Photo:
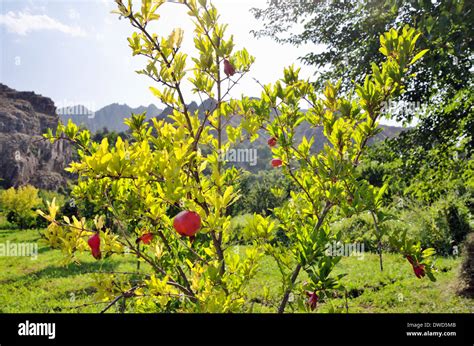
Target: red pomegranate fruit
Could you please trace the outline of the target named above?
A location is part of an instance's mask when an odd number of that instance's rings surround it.
[[[174,229],[182,236],[193,237],[200,230],[201,226],[201,219],[198,213],[191,211],[182,211],[174,217],[173,225]]]

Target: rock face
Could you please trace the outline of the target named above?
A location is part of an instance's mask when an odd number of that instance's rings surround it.
[[[66,173],[64,169],[70,161],[72,154],[71,147],[62,141],[52,144],[42,136],[48,128],[55,129],[59,119],[56,113],[56,108],[52,100],[32,92],[18,92],[0,83],[0,186],[5,188],[30,184],[40,188],[51,190],[57,190],[66,185]]]

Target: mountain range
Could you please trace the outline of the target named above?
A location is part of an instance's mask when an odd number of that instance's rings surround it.
[[[67,123],[69,119],[78,125],[82,125],[93,133],[101,131],[105,129],[116,132],[126,132],[129,128],[124,124],[124,120],[133,114],[146,113],[147,119],[157,118],[162,120],[172,113],[172,109],[168,107],[164,109],[159,108],[153,104],[133,108],[125,104],[113,103],[102,108],[94,112],[81,105],[72,106],[58,109],[57,112],[59,118],[63,123]],[[376,141],[394,137],[406,129],[401,127],[384,125],[379,125],[383,130],[375,139]],[[215,104],[214,100],[205,100],[200,106],[194,101],[188,105],[188,110],[191,112],[198,110],[201,115],[204,109],[212,109]],[[297,131],[296,138],[299,139],[304,135],[308,137],[315,134],[309,126],[303,124]],[[235,117],[230,123],[237,126],[238,121]]]
[[[131,116],[132,113],[141,113],[146,112],[147,118],[149,120],[154,117],[160,119],[165,119],[172,113],[172,109],[168,107],[162,110],[152,104],[147,107],[144,106],[133,108],[125,104],[114,103],[103,108],[94,113],[82,106],[78,106],[67,108],[58,109],[59,116],[62,121],[67,122],[70,118],[77,124],[88,128],[91,132],[96,133],[105,129],[116,132],[126,132],[127,127],[124,123],[125,119]],[[271,150],[268,147],[267,143],[268,136],[262,129],[257,140],[252,143],[247,139],[237,145],[237,148],[246,149],[258,149],[258,165],[252,165],[246,162],[236,162],[235,166],[254,172],[264,169],[271,169],[270,163],[272,156]],[[327,141],[321,128],[310,127],[307,123],[303,123],[297,127],[295,134],[295,141],[299,142],[303,137],[315,139],[312,148],[312,152],[317,152],[323,149],[324,145]],[[389,138],[396,137],[398,134],[406,129],[394,126],[380,125],[383,131],[370,140],[369,144]],[[204,110],[214,109],[215,105],[215,100],[207,99],[199,105],[194,101],[186,106],[191,113],[198,111],[200,117],[204,117]],[[230,120],[228,124],[233,126],[237,126],[241,120],[238,116],[234,116]],[[226,132],[224,131],[223,135],[225,140]]]
[[[59,120],[66,122],[70,119],[79,125],[81,124],[92,132],[97,133],[106,128],[110,131],[119,132],[124,132],[128,129],[124,122],[125,118],[130,117],[132,113],[146,113],[148,119],[155,117],[162,119],[173,113],[170,108],[160,109],[153,104],[134,108],[124,104],[113,103],[94,112],[81,105],[77,106],[57,109],[52,99],[30,92],[16,91],[0,83],[0,187],[20,186],[28,183],[41,188],[56,190],[67,185],[68,177],[64,170],[72,158],[73,153],[72,148],[65,142],[59,141],[52,145],[41,136],[50,128],[55,129]],[[238,148],[250,148],[258,150],[258,164],[250,167],[246,162],[235,165],[256,172],[261,169],[271,169],[270,163],[272,154],[266,143],[268,136],[264,131],[259,131],[260,137],[251,144],[248,139],[239,144]],[[316,152],[322,149],[326,140],[320,128],[312,128],[302,123],[296,130],[295,141],[300,141],[303,136],[315,138],[312,150]],[[379,141],[396,136],[406,129],[398,127],[381,125],[383,131],[374,138],[371,142]],[[214,108],[215,101],[206,99],[201,105],[193,102],[188,105],[188,109],[192,112],[198,111],[202,117],[205,110]],[[230,125],[238,125],[240,120],[236,115],[230,121]]]
[[[57,113],[61,121],[66,124],[70,119],[78,125],[81,125],[88,129],[93,133],[99,132],[105,128],[110,131],[119,132],[124,132],[128,129],[124,122],[125,119],[130,117],[132,113],[136,114],[146,112],[147,118],[160,117],[163,111],[152,104],[148,106],[142,106],[135,108],[133,108],[125,104],[113,103],[102,108],[94,112],[81,105],[59,108]]]

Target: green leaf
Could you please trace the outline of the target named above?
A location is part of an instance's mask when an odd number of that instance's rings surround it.
[[[409,65],[411,65],[424,56],[429,50],[430,49],[426,49],[421,51],[417,54],[416,54],[414,58],[410,61]]]

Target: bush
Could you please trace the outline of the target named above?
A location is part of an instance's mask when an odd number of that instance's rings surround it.
[[[243,243],[242,238],[243,240],[243,234],[245,227],[247,227],[249,223],[253,219],[253,215],[251,214],[242,214],[244,215],[239,215],[234,217],[231,219],[230,230],[230,238],[237,243]]]
[[[2,191],[0,195],[0,205],[3,212],[9,222],[17,226],[21,229],[23,229],[34,226],[36,221],[37,215],[35,211],[38,208],[42,206],[42,201],[38,195],[39,190],[32,186],[28,185],[15,189],[13,187],[7,190]]]
[[[469,222],[471,213],[468,207],[468,198],[450,195],[430,205],[420,205],[420,203],[403,199],[396,200],[394,205],[387,211],[395,216],[395,220],[389,220],[380,225],[385,234],[397,235],[406,231],[409,238],[419,240],[422,248],[435,248],[440,255],[453,255],[454,246],[460,246],[472,229]],[[356,242],[363,243],[367,251],[377,251],[377,245],[373,220],[369,213],[363,213],[335,222],[333,228],[341,233],[341,240],[345,243],[352,243]],[[386,238],[382,238],[383,248],[387,251],[396,251]]]
[[[472,231],[469,221],[470,213],[466,205],[465,199],[450,195],[443,199],[441,199],[429,206],[421,206],[410,203],[410,208],[400,211],[400,218],[409,235],[420,240],[423,248],[432,247],[436,249],[438,253],[445,255],[453,255],[454,246],[459,246],[464,240],[467,234]]]
[[[13,228],[12,227],[12,226],[8,221],[6,216],[1,214],[0,215],[0,230],[9,229]]]
[[[377,251],[377,240],[376,238],[373,219],[369,213],[363,213],[352,216],[352,217],[343,219],[333,224],[334,230],[340,233],[341,238],[339,239],[344,243],[359,243],[364,244],[364,250],[375,252]]]

